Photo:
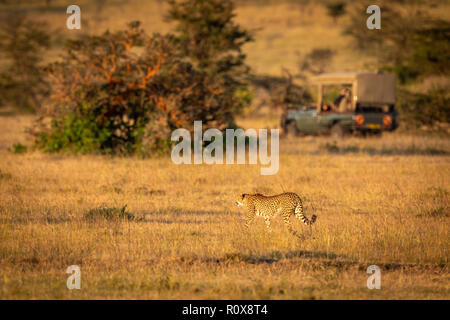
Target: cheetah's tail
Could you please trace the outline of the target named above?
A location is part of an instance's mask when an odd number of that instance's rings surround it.
[[[317,217],[314,213],[311,218],[312,219],[308,219],[304,214],[303,209],[303,207],[301,203],[297,205],[295,209],[295,216],[305,224],[311,226],[316,221]]]

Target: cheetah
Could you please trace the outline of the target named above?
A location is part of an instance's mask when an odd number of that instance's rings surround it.
[[[236,202],[237,207],[246,205],[247,209],[247,214],[245,226],[248,228],[255,216],[262,216],[264,219],[267,227],[270,231],[270,218],[280,214],[282,215],[284,222],[288,229],[292,234],[297,235],[291,226],[290,217],[293,215],[300,220],[306,225],[310,227],[310,231],[312,235],[312,225],[316,220],[317,216],[313,214],[310,220],[303,214],[303,206],[301,198],[297,194],[288,192],[272,196],[265,196],[261,194],[243,194],[239,196]]]

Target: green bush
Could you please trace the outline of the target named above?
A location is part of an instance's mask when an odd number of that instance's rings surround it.
[[[397,105],[404,123],[408,123],[410,127],[414,127],[427,126],[431,128],[435,127],[439,123],[450,123],[450,95],[448,89],[441,87],[435,87],[424,93],[413,93],[404,89],[398,92],[398,100]]]
[[[242,94],[248,91],[248,76],[249,68],[245,63],[246,56],[242,51],[242,46],[253,39],[251,34],[234,22],[234,3],[230,0],[168,0],[170,7],[166,20],[175,23],[176,34],[182,53],[194,66],[207,75],[207,81],[219,88],[223,92],[217,99],[219,109],[216,113],[228,127],[233,125],[233,115],[249,104],[251,97],[247,93],[243,100]]]
[[[109,128],[109,123],[106,123],[104,127],[99,127],[94,119],[89,115],[82,117],[74,115],[67,115],[56,121],[52,121],[52,130],[48,132],[41,132],[38,147],[47,152],[53,152],[61,150],[67,150],[76,153],[91,153],[101,150],[105,153],[111,153],[112,149],[107,147],[108,145],[108,141],[111,137],[111,132]]]
[[[325,72],[327,68],[330,64],[334,57],[336,53],[334,50],[327,48],[315,48],[305,55],[300,57],[298,64],[300,73],[310,73],[314,75],[319,74]]]
[[[109,207],[101,207],[92,209],[87,212],[84,216],[85,219],[90,220],[102,219],[109,220],[122,220],[137,221],[141,221],[142,219],[137,217],[133,214],[127,211],[126,210],[127,204],[121,208]]]
[[[383,1],[379,4],[382,11],[382,21],[380,30],[367,30],[366,23],[367,16],[361,13],[365,11],[366,5],[360,3],[352,7],[349,21],[344,33],[352,37],[354,46],[358,49],[377,58],[380,69],[395,72],[402,84],[409,83],[431,75],[445,75],[449,74],[450,44],[449,40],[450,34],[450,22],[433,18],[426,11],[418,9],[413,5],[398,3],[390,1]]]
[[[27,147],[20,143],[15,143],[9,151],[16,154],[22,154],[27,152]]]

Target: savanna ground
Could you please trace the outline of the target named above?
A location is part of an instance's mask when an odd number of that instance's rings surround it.
[[[423,137],[389,134],[381,138],[360,139],[356,138],[335,142],[328,138],[295,138],[280,140],[280,169],[276,176],[260,176],[260,165],[174,165],[169,158],[147,159],[93,156],[50,155],[34,152],[18,155],[7,151],[7,146],[23,137],[22,130],[30,121],[29,117],[0,117],[0,124],[0,220],[0,297],[12,299],[97,299],[101,298],[202,299],[448,299],[450,295],[448,266],[449,246],[450,139],[440,137]],[[294,227],[305,236],[302,240],[289,234],[280,220],[274,220],[272,233],[267,232],[262,220],[256,219],[249,232],[244,227],[244,210],[234,205],[235,196],[244,192],[280,193],[284,190],[296,192],[305,200],[307,214],[317,213],[318,219],[310,238],[307,228],[294,220]],[[124,207],[137,220],[96,218],[85,217],[91,209],[106,207]],[[81,266],[82,290],[67,290],[65,269],[71,265]],[[381,290],[368,290],[366,268],[373,264],[381,268]],[[242,119],[242,123],[256,127],[265,121]]]

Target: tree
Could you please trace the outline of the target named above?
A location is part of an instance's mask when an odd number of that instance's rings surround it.
[[[431,19],[424,11],[417,8],[383,2],[381,6],[383,14],[383,21],[381,30],[367,30],[364,19],[368,18],[360,13],[365,11],[363,6],[357,6],[350,14],[351,18],[345,32],[355,39],[354,43],[356,48],[378,58],[379,65],[382,69],[391,71],[396,73],[402,83],[433,74],[447,74],[449,70],[448,62],[450,55],[450,44],[448,40],[450,36],[450,22]]]
[[[328,15],[333,18],[334,23],[336,23],[338,18],[344,14],[345,14],[346,8],[346,3],[342,2],[335,2],[327,4]]]
[[[48,90],[47,84],[44,80],[45,76],[40,65],[45,51],[50,45],[50,37],[46,29],[46,24],[30,20],[23,12],[17,11],[11,12],[4,12],[1,19],[0,30],[0,54],[8,62],[3,70],[0,71],[0,106],[9,105],[22,109],[33,110],[38,109]]]
[[[204,127],[223,129],[234,125],[233,115],[247,102],[249,96],[245,77],[248,71],[241,48],[252,37],[233,22],[233,5],[231,1],[208,0],[178,1],[171,0],[168,19],[175,22],[177,34],[155,35],[147,36],[138,22],[131,23],[128,29],[112,33],[106,32],[99,36],[85,36],[81,39],[67,42],[64,55],[59,62],[51,64],[47,69],[51,82],[51,102],[45,112],[51,119],[51,126],[45,126],[43,120],[38,131],[38,146],[47,151],[59,151],[115,153],[148,153],[152,151],[168,151],[171,144],[170,136],[173,130],[179,128],[193,129],[194,120],[201,120]],[[135,50],[139,46],[145,50]]]
[[[315,48],[305,55],[300,57],[298,63],[300,71],[302,74],[306,73],[310,73],[316,75],[325,72],[327,68],[331,63],[335,55],[335,51],[331,49],[327,48]]]
[[[193,129],[194,120],[202,120],[205,127],[224,128],[227,122],[222,107],[229,98],[219,82],[210,80],[209,74],[195,66],[185,58],[179,39],[170,34],[165,35],[155,34],[149,36],[141,29],[138,21],[129,25],[128,29],[96,36],[85,36],[81,39],[67,42],[65,46],[65,53],[58,62],[52,63],[47,69],[51,84],[50,102],[44,113],[51,121],[51,127],[45,126],[45,120],[38,129],[38,146],[47,151],[65,151],[88,153],[92,152],[109,153],[134,153],[147,154],[153,151],[164,152],[169,150],[171,132],[178,128]],[[141,46],[144,50],[135,50]]]
[[[393,72],[398,76],[400,87],[398,91],[397,107],[410,127],[417,127],[424,125],[438,127],[440,122],[448,123],[449,119],[448,96],[448,88],[440,84],[421,92],[416,92],[406,85],[419,82],[430,76],[446,76],[450,70],[449,59],[450,61],[450,22],[431,18],[422,7],[389,1],[383,1],[380,5],[382,12],[382,26],[380,30],[368,30],[365,26],[364,20],[368,17],[360,14],[365,10],[363,6],[356,6],[350,14],[350,22],[345,32],[354,38],[355,47],[366,54],[372,55],[378,59],[378,70]]]
[[[416,74],[423,75],[448,75],[450,71],[450,64],[448,63],[450,60],[450,21],[436,20],[434,21],[427,21],[422,28],[416,31],[411,41],[413,49],[406,63]]]
[[[223,117],[227,118],[228,126],[233,124],[233,113],[237,112],[245,103],[245,99],[241,99],[248,91],[246,79],[249,69],[245,64],[245,55],[242,51],[242,46],[253,39],[250,33],[234,23],[234,6],[232,0],[169,0],[170,7],[167,19],[176,23],[177,38],[180,42],[182,52],[200,71],[204,71],[207,75],[206,81],[218,85],[223,93],[219,106]]]

